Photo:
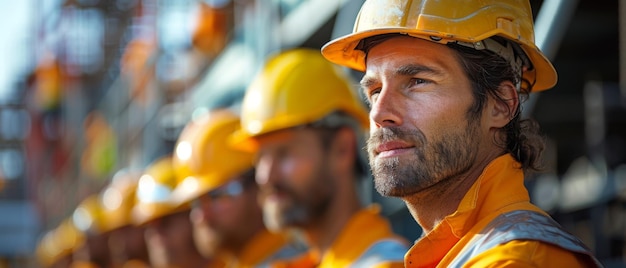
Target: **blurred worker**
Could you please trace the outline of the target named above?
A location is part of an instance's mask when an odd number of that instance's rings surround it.
[[[108,242],[111,253],[112,267],[147,267],[149,260],[144,238],[144,227],[132,225],[131,215],[131,211],[134,205],[137,185],[141,174],[135,171],[123,170],[119,170],[113,177],[111,181],[100,194],[100,200],[102,207],[102,216],[105,223],[104,227],[104,231],[109,233],[109,238]]]
[[[177,182],[170,155],[159,159],[146,168],[139,181],[136,193],[136,202],[132,210],[132,216],[134,224],[146,226],[144,235],[150,261],[150,266],[156,268],[208,267],[208,260],[200,255],[194,244],[192,233],[192,228],[189,216],[190,207],[188,205],[176,206],[170,200],[171,194]]]
[[[71,267],[75,268],[100,267],[111,267],[111,252],[108,247],[109,233],[104,230],[104,221],[102,213],[102,208],[98,194],[94,194],[83,199],[72,213],[72,224],[84,235],[84,242],[77,248],[73,254],[73,261]]]
[[[36,255],[38,262],[42,267],[49,268],[62,268],[71,267],[73,261],[72,254],[83,241],[84,237],[81,232],[73,225],[72,220],[68,219],[63,221],[55,228],[46,232],[39,242],[36,249]]]
[[[180,203],[192,202],[191,218],[195,243],[200,252],[207,258],[218,259],[224,263],[223,267],[250,267],[266,265],[274,260],[292,257],[301,252],[296,248],[291,246],[286,235],[269,233],[264,227],[261,212],[257,202],[257,188],[254,182],[254,173],[252,163],[252,154],[237,151],[227,146],[227,138],[239,125],[239,118],[233,112],[224,109],[212,111],[197,119],[192,121],[185,127],[180,135],[175,148],[174,167],[180,180],[172,198]]]
[[[366,72],[360,84],[370,104],[370,139],[367,147],[377,190],[384,195],[402,198],[415,219],[425,232],[406,255],[406,267],[592,267],[599,264],[580,240],[565,231],[545,212],[530,203],[528,193],[524,185],[524,170],[537,170],[544,145],[534,122],[520,118],[520,96],[551,88],[558,81],[555,69],[534,44],[532,13],[529,1],[512,0],[470,1],[433,0],[411,1],[381,1],[371,0],[364,3],[356,20],[353,33],[330,42],[321,51],[330,61]]]
[[[303,231],[311,248],[310,253],[293,265],[299,266],[307,264],[322,267],[402,267],[404,254],[408,248],[406,240],[392,233],[388,220],[379,215],[379,205],[363,208],[356,189],[359,178],[367,174],[366,163],[360,149],[364,146],[364,128],[368,127],[367,111],[352,91],[350,80],[335,66],[326,61],[316,49],[294,49],[271,57],[247,90],[242,106],[241,130],[232,136],[231,142],[239,148],[252,152],[258,151],[256,161],[256,181],[259,185],[265,223],[270,230],[286,230],[290,228],[297,228]]]
[[[38,242],[35,252],[37,262],[40,266],[44,268],[69,267],[71,260],[71,254],[67,253],[63,253],[54,237],[55,229],[52,229],[45,232],[45,233]]]

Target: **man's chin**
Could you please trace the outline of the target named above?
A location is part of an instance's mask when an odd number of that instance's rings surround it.
[[[407,196],[411,194],[406,187],[392,183],[388,181],[382,181],[377,179],[376,178],[374,182],[376,191],[383,196],[387,197],[391,197],[402,198]]]
[[[376,187],[377,192],[383,196],[387,197],[391,197],[402,198],[407,196],[408,194],[404,191],[397,189],[386,189],[388,188],[381,189],[378,187]]]

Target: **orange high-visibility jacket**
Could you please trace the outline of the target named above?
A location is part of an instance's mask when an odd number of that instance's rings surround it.
[[[462,200],[455,212],[448,216],[429,233],[422,236],[405,255],[405,267],[500,267],[504,266],[523,267],[594,267],[600,265],[586,247],[577,238],[566,232],[543,211],[530,203],[529,195],[523,183],[524,179],[523,173],[518,164],[508,153],[496,159],[489,164]],[[528,238],[517,234],[524,233],[532,235]],[[496,240],[510,235],[512,239]],[[540,235],[549,233],[554,237]]]
[[[245,247],[241,254],[240,254],[234,258],[220,258],[219,256],[208,266],[211,268],[239,268],[262,267],[269,267],[270,264],[276,261],[292,259],[303,254],[306,249],[301,245],[290,241],[286,235],[281,233],[273,233],[266,230],[263,230],[253,237],[249,243]]]
[[[349,221],[326,253],[322,256],[317,252],[311,251],[299,258],[288,263],[274,263],[271,267],[290,268],[298,268],[315,267],[324,268],[347,267],[375,267],[379,268],[386,267],[404,267],[403,261],[403,257],[408,249],[408,244],[406,240],[393,233],[388,220],[380,215],[380,207],[377,205],[373,205],[356,213]]]

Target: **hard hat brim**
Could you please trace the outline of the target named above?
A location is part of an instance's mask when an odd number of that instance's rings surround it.
[[[328,60],[333,63],[347,67],[358,71],[365,72],[366,68],[365,58],[366,58],[365,52],[355,49],[362,40],[374,36],[393,33],[402,34],[429,41],[442,44],[455,41],[470,42],[474,42],[482,40],[492,36],[500,35],[509,40],[516,40],[513,37],[507,36],[505,32],[492,32],[480,38],[470,39],[457,36],[452,36],[439,32],[429,32],[412,29],[409,33],[406,28],[391,27],[389,28],[380,28],[349,34],[330,41],[323,46],[321,50],[323,56]],[[524,72],[523,76],[532,86],[532,92],[536,92],[546,90],[551,88],[556,84],[558,77],[555,69],[551,62],[544,56],[536,46],[527,44],[521,42],[517,42],[528,56],[534,65],[532,70]]]

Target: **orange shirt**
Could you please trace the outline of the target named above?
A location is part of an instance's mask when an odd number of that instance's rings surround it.
[[[393,233],[388,220],[379,215],[380,207],[376,205],[373,205],[356,213],[344,227],[342,231],[333,243],[327,252],[322,256],[317,252],[311,250],[305,255],[295,260],[288,263],[275,263],[271,266],[283,268],[292,267],[296,268],[313,267],[327,268],[342,267],[404,267],[403,257],[408,249],[407,241]]]
[[[263,230],[254,236],[245,247],[240,255],[233,258],[221,258],[212,262],[210,266],[212,268],[220,267],[229,268],[240,268],[266,266],[275,261],[286,259],[291,259],[303,254],[305,250],[304,248],[290,242],[288,238],[285,234],[272,233],[266,230]]]
[[[519,163],[508,154],[499,157],[490,163],[466,194],[456,211],[448,216],[429,233],[420,238],[405,255],[405,267],[447,267],[471,240],[478,233],[495,218],[503,213],[518,210],[526,210],[539,212],[547,216],[541,209],[531,204],[528,193],[523,183],[524,179],[523,172],[519,167]],[[497,246],[469,259],[462,267],[500,267],[504,266],[531,267],[588,267],[593,266],[587,257],[566,250],[554,245],[538,241],[528,240],[515,240]]]

